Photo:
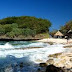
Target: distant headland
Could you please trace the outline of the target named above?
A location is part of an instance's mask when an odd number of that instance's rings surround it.
[[[51,22],[49,20],[45,19],[39,18],[28,16],[22,16],[18,17],[12,16],[14,17],[9,17],[1,19],[0,22],[0,39],[2,40],[6,39],[4,40],[10,40],[8,39],[13,40],[23,40],[38,39],[48,37],[49,36],[48,32],[49,34],[49,29],[51,26]]]

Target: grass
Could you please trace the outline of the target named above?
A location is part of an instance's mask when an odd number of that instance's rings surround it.
[[[44,38],[49,38],[49,34],[47,33],[42,33],[41,36],[42,34]]]
[[[49,38],[49,34],[47,33],[40,33],[42,34],[38,34],[34,37],[40,39],[46,38]]]

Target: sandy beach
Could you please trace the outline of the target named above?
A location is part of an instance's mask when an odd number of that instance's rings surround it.
[[[69,43],[69,44],[72,43],[72,39],[69,39],[68,42],[68,43],[67,43],[67,39],[63,39],[53,38],[48,38],[39,40],[37,41],[41,42],[51,42],[56,43],[68,44]]]

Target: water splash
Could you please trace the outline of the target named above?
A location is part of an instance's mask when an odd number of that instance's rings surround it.
[[[27,56],[28,60],[28,63],[30,61],[36,63],[41,63],[37,60],[42,60],[44,62],[48,59],[48,55],[58,53],[65,51],[65,49],[64,49],[62,44],[58,44],[50,45],[48,43],[36,42],[31,43],[33,42],[26,44],[24,43],[26,42],[22,42],[22,46],[20,41],[20,45],[12,45],[10,42],[5,43],[7,44],[1,45],[0,46],[0,63],[4,63],[1,65],[5,64],[6,65],[5,63],[15,63],[19,60],[20,61],[24,61]],[[24,47],[39,47],[40,45],[41,48],[25,49],[23,51],[22,49],[18,49],[18,50],[14,48],[18,46],[19,48]],[[17,42],[15,43],[17,44]]]
[[[6,44],[2,45],[0,45],[0,49],[10,49],[14,48],[8,41]]]

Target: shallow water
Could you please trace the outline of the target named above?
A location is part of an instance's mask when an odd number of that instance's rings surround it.
[[[11,65],[10,68],[11,66],[13,70],[14,68],[14,67],[17,63],[19,67],[19,63],[23,62],[24,64],[24,66],[23,71],[20,70],[18,66],[17,69],[18,69],[17,72],[18,72],[18,70],[22,71],[20,72],[33,72],[29,70],[34,70],[34,71],[35,72],[35,71],[37,68],[38,67],[34,67],[36,64],[41,63],[39,61],[47,62],[45,61],[48,60],[48,55],[61,52],[65,51],[65,49],[64,49],[62,44],[56,44],[50,45],[47,43],[37,42],[23,41],[16,41],[4,42],[6,41],[2,42],[1,40],[0,45],[0,69],[5,68],[10,65]],[[32,50],[31,48],[32,46]],[[26,49],[27,48],[29,49]]]

